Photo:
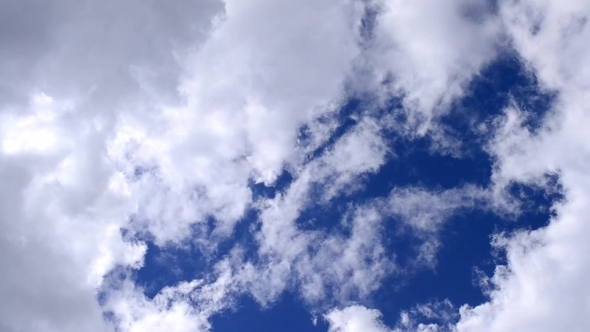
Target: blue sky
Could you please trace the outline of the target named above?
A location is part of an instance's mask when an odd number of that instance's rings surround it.
[[[42,1],[0,0],[0,176],[5,184],[0,195],[0,262],[5,269],[0,279],[0,331],[179,332],[282,331],[361,332],[430,332],[587,331],[590,327],[590,290],[587,286],[590,183],[588,138],[590,82],[589,5],[584,1],[351,0],[255,1],[220,0]]]

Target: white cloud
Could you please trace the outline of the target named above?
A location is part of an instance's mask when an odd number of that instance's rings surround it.
[[[490,200],[491,196],[489,191],[475,186],[466,186],[464,187],[451,189],[443,191],[432,191],[421,188],[414,187],[393,189],[385,203],[387,211],[390,215],[397,217],[418,231],[427,232],[436,232],[440,227],[452,214],[456,213],[461,209],[472,209],[479,204],[478,208],[489,208]]]
[[[226,1],[225,14],[216,24],[216,28],[205,42],[183,61],[184,74],[180,88],[185,103],[178,106],[163,106],[152,119],[133,115],[121,119],[119,135],[113,147],[127,171],[128,177],[133,178],[137,165],[152,170],[134,185],[140,206],[147,208],[139,211],[146,222],[143,226],[154,235],[158,244],[181,240],[190,234],[189,226],[205,221],[208,215],[217,219],[216,234],[227,236],[252,202],[249,179],[271,185],[286,165],[298,165],[302,162],[297,141],[299,128],[324,114],[333,112],[339,107],[342,87],[353,61],[359,52],[357,26],[362,14],[362,6],[356,2],[323,0],[289,5],[257,0],[244,7],[240,2]]]
[[[366,308],[362,306],[355,305],[340,310],[334,309],[323,317],[330,323],[329,332],[390,332],[392,331],[380,322],[381,313],[378,310]]]
[[[4,184],[2,192],[0,223],[2,230],[0,259],[5,270],[0,277],[0,289],[3,295],[1,303],[0,326],[7,331],[76,331],[81,328],[91,331],[104,331],[106,327],[101,316],[101,311],[95,298],[96,287],[101,283],[103,275],[116,264],[139,266],[145,250],[142,246],[123,242],[118,229],[126,223],[129,196],[122,178],[103,158],[100,133],[83,128],[67,126],[69,112],[63,112],[59,103],[51,104],[51,98],[44,94],[31,97],[30,108],[22,110],[28,115],[21,117],[6,113],[0,137],[3,146],[11,147],[0,157],[1,178]],[[37,129],[54,135],[46,149],[39,149]],[[28,126],[26,130],[15,135],[12,130],[20,126]],[[81,145],[73,145],[71,141],[77,141]]]
[[[436,302],[419,305],[414,308],[410,311],[403,311],[400,316],[395,328],[391,329],[384,324],[381,319],[382,315],[380,311],[375,309],[370,309],[360,305],[354,305],[346,307],[342,309],[334,309],[327,313],[324,317],[329,324],[328,332],[424,332],[438,332],[447,331],[453,328],[446,323],[452,321],[453,316],[450,312],[454,309],[448,300],[443,302]],[[425,324],[418,322],[424,319],[439,321],[440,325],[436,323]]]
[[[208,317],[231,306],[236,295],[250,293],[263,305],[271,302],[286,289],[294,286],[308,302],[345,302],[374,293],[383,277],[395,269],[381,242],[382,208],[424,234],[434,234],[445,218],[460,209],[482,204],[493,210],[508,209],[501,188],[512,180],[535,182],[547,172],[559,172],[568,197],[549,228],[504,240],[510,264],[497,272],[490,302],[479,307],[462,309],[459,330],[498,331],[552,328],[589,326],[581,313],[589,306],[582,278],[589,269],[583,258],[587,189],[586,99],[588,95],[585,42],[589,31],[580,15],[588,10],[579,2],[501,2],[499,19],[466,1],[431,2],[380,1],[368,4],[381,7],[372,41],[363,45],[358,31],[366,2],[321,0],[287,3],[268,1],[133,1],[122,3],[114,1],[7,1],[0,18],[0,97],[0,176],[2,180],[0,260],[7,268],[0,281],[0,328],[9,331],[108,331],[95,296],[106,274],[118,265],[133,269],[141,265],[145,246],[122,241],[120,227],[152,234],[158,245],[186,240],[195,226],[210,246],[225,237],[253,204],[260,212],[257,262],[246,261],[236,249],[204,279],[166,288],[152,301],[127,280],[121,288],[108,289],[107,305],[124,331],[209,330]],[[547,88],[560,90],[560,101],[539,135],[523,129],[519,110],[510,109],[488,151],[499,159],[494,175],[497,192],[469,187],[438,193],[410,189],[394,191],[384,205],[351,206],[336,231],[306,230],[297,220],[305,208],[351,194],[362,187],[363,176],[376,172],[392,154],[383,136],[383,118],[361,117],[353,128],[314,160],[309,153],[326,142],[337,126],[336,113],[345,97],[342,89],[347,82],[360,90],[353,68],[363,62],[381,80],[388,72],[393,78],[390,93],[403,94],[405,109],[417,119],[429,119],[443,112],[472,76],[495,56],[502,22],[516,47]],[[332,331],[387,331],[375,310],[354,306],[327,314]],[[273,199],[254,202],[248,185],[252,180],[271,185],[286,167],[294,174],[294,183]],[[309,138],[298,141],[299,128],[307,125]],[[426,261],[433,261],[433,246],[425,247]],[[208,229],[204,221],[213,216],[216,229]],[[416,329],[435,331],[435,325],[417,325]],[[362,89],[381,89],[369,84]]]
[[[516,2],[506,1],[501,3],[501,13],[515,47],[540,80],[542,87],[557,91],[559,95],[541,129],[536,133],[531,132],[523,123],[524,112],[515,108],[507,109],[504,121],[489,149],[498,157],[498,168],[494,175],[498,183],[505,183],[511,180],[542,184],[544,173],[557,173],[564,190],[565,201],[554,206],[555,215],[547,227],[531,232],[522,232],[498,240],[497,244],[507,252],[508,264],[497,268],[492,281],[493,289],[490,294],[490,301],[474,308],[462,307],[460,321],[457,326],[459,331],[586,331],[590,325],[587,313],[590,308],[590,290],[587,286],[586,276],[590,269],[590,262],[587,258],[588,211],[586,202],[590,199],[586,162],[590,155],[585,132],[588,125],[587,109],[590,77],[587,70],[590,50],[583,41],[590,37],[590,30],[585,22],[590,14],[590,7],[585,1],[567,1],[558,3],[547,1],[526,1]]]
[[[175,287],[169,287],[164,289],[152,300],[147,299],[140,289],[136,289],[130,282],[125,282],[117,291],[109,296],[107,308],[116,314],[116,325],[124,331],[134,332],[145,331],[197,331],[209,331],[210,325],[207,320],[190,302],[189,293],[199,286],[199,281],[188,283],[182,283]]]
[[[404,96],[403,104],[407,110],[411,126],[423,124],[422,135],[428,128],[430,119],[446,112],[450,102],[463,94],[463,88],[482,67],[496,57],[498,47],[501,40],[501,29],[485,0],[478,2],[460,0],[442,1],[426,1],[381,0],[373,2],[380,12],[377,21],[368,61],[375,69],[379,80],[390,74],[392,93]]]
[[[375,171],[384,160],[387,151],[382,140],[371,119],[363,119],[320,157],[311,161],[295,174],[296,179],[285,191],[261,205],[261,229],[256,234],[260,246],[257,259],[253,261],[245,260],[238,245],[227,258],[215,264],[214,271],[204,280],[190,282],[195,285],[179,297],[173,287],[162,290],[154,301],[147,300],[140,290],[128,284],[120,290],[108,291],[107,307],[127,330],[144,327],[148,324],[176,329],[192,328],[203,330],[209,329],[208,318],[219,312],[233,307],[236,297],[250,294],[262,305],[270,305],[285,289],[295,289],[309,304],[321,306],[323,301],[334,302],[345,302],[353,298],[364,298],[377,289],[382,278],[390,272],[394,265],[389,260],[381,243],[381,216],[371,207],[352,209],[349,216],[342,220],[342,226],[350,235],[337,231],[326,232],[302,229],[296,221],[303,209],[312,204],[313,186],[319,184],[324,185],[351,186],[358,180],[358,175]],[[346,160],[356,151],[363,151],[363,161],[348,164]],[[174,316],[179,325],[163,325],[173,323],[167,319]],[[325,197],[323,205],[333,197]],[[332,178],[341,180],[329,182]],[[193,307],[186,306],[189,301]]]
[[[493,243],[506,252],[507,262],[506,266],[498,266],[488,284],[489,301],[475,307],[463,306],[460,310],[461,317],[453,330],[464,332],[471,331],[586,331],[590,325],[587,313],[590,308],[590,292],[586,280],[590,264],[585,254],[588,250],[587,202],[590,198],[587,164],[589,154],[586,131],[589,123],[587,113],[589,82],[587,58],[590,50],[583,41],[590,36],[590,30],[586,22],[590,12],[590,6],[584,1],[553,2],[549,1],[506,1],[499,2],[500,17],[515,49],[532,72],[539,80],[541,90],[558,92],[557,97],[539,129],[532,130],[526,123],[525,118],[538,110],[521,110],[514,106],[509,107],[498,124],[496,134],[487,149],[497,160],[492,178],[496,188],[502,188],[516,182],[552,188],[545,175],[558,175],[566,199],[553,205],[554,213],[548,226],[532,231],[522,231],[507,235],[498,235]]]
[[[146,86],[132,75],[131,71],[152,68],[162,94],[174,91],[176,85],[165,80],[178,68],[172,49],[190,39],[202,38],[201,28],[207,29],[208,18],[222,7],[218,4],[182,3],[162,5],[155,1],[119,3],[115,1],[3,1],[0,40],[3,46],[0,52],[0,116],[2,120],[0,131],[0,176],[3,182],[0,244],[3,272],[0,278],[0,329],[4,331],[109,331],[96,297],[103,275],[119,264],[132,267],[142,264],[145,246],[124,242],[120,233],[134,207],[126,181],[106,154],[106,144],[113,132],[113,115],[122,109],[138,107],[135,98],[144,95]],[[195,19],[205,24],[194,25]]]
[[[321,300],[346,302],[356,298],[365,298],[374,292],[380,287],[382,279],[393,271],[395,265],[383,246],[381,232],[383,228],[382,219],[378,212],[370,208],[356,210],[350,220],[344,220],[350,224],[350,237],[336,234],[321,238],[319,243],[314,243],[312,247],[315,252],[314,254],[305,253],[296,263],[296,269],[299,276],[302,296],[311,303],[317,303]]]

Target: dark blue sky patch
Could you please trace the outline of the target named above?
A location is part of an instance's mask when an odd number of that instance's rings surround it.
[[[486,186],[491,174],[491,162],[487,155],[481,154],[476,154],[463,158],[458,158],[448,155],[433,154],[430,148],[431,142],[429,137],[416,139],[398,139],[395,143],[393,149],[396,156],[390,160],[375,174],[369,176],[370,180],[366,190],[369,194],[380,192],[380,196],[385,196],[393,187],[420,186],[428,189],[450,189],[468,183]]]
[[[256,183],[250,180],[249,187],[252,192],[254,201],[265,198],[272,199],[276,196],[277,193],[282,192],[292,183],[293,177],[291,173],[287,170],[283,170],[273,185],[268,186],[263,183]]]
[[[528,114],[525,124],[532,132],[537,131],[551,108],[556,96],[554,92],[544,91],[540,88],[536,77],[529,71],[517,56],[507,51],[486,67],[471,82],[466,90],[465,96],[454,103],[449,113],[441,118],[441,123],[449,134],[461,140],[462,148],[467,155],[479,154],[491,136],[491,121],[504,113],[502,111],[513,103]]]
[[[416,260],[419,254],[419,247],[433,234],[419,234],[407,224],[394,217],[385,217],[383,221],[383,242],[390,256],[395,258],[395,262],[399,269],[402,275],[406,275],[409,270],[415,270]]]
[[[480,289],[473,284],[474,268],[477,267],[487,272],[494,267],[490,258],[492,248],[490,244],[490,235],[496,230],[495,225],[498,221],[495,216],[483,213],[471,213],[453,222],[453,226],[442,233],[440,238],[443,245],[437,255],[438,264],[435,269],[424,268],[404,277],[394,276],[384,281],[380,292],[375,295],[374,303],[382,311],[388,325],[393,326],[396,322],[402,310],[408,310],[418,304],[426,303],[431,301],[448,299],[457,306],[467,303],[474,305],[482,303],[485,299]],[[400,243],[394,243],[394,248],[401,252],[408,251],[408,247],[400,249]],[[408,243],[401,243],[401,245],[408,245]]]
[[[213,328],[212,332],[274,332],[278,331],[285,332],[326,332],[328,329],[328,325],[321,317],[317,317],[317,325],[314,325],[312,321],[313,317],[307,308],[302,305],[300,300],[295,297],[290,293],[284,293],[276,303],[267,309],[263,309],[250,296],[243,296],[239,301],[235,311],[229,310],[215,316],[211,320]]]
[[[522,204],[522,208],[525,213],[525,215],[517,220],[516,224],[525,222],[523,227],[532,230],[547,226],[549,222],[549,218],[555,216],[555,214],[551,207],[563,200],[565,196],[557,174],[549,174],[545,176],[545,185],[528,184],[520,183],[512,183],[509,189],[510,194],[518,198]],[[519,225],[514,226],[519,228]]]
[[[350,209],[350,199],[342,197],[331,202],[326,203],[322,203],[312,200],[312,204],[300,214],[296,221],[299,228],[303,230],[322,230],[328,232],[330,232],[340,228],[340,223],[345,213]]]
[[[197,233],[190,237],[179,246],[169,245],[162,247],[158,247],[151,241],[146,242],[148,248],[145,258],[144,266],[135,273],[136,283],[144,288],[146,296],[153,298],[162,288],[186,281],[207,277],[206,272],[210,271],[213,266],[220,258],[226,257],[238,243],[242,251],[243,258],[253,262],[257,262],[256,255],[257,245],[253,235],[258,217],[258,212],[254,210],[249,210],[244,217],[237,223],[229,237],[220,237],[217,246],[210,248],[203,248],[196,239],[204,234]],[[210,233],[205,235],[210,238],[214,236]],[[214,223],[213,219],[208,220]]]
[[[203,277],[203,272],[209,264],[200,251],[189,243],[185,247],[167,246],[161,248],[149,242],[147,243],[148,249],[145,258],[144,266],[135,273],[135,280],[136,284],[144,288],[145,295],[149,298],[153,298],[162,289],[167,286],[173,286],[183,281],[189,281]]]
[[[383,313],[387,323],[391,326],[396,323],[401,311],[410,309],[417,304],[448,299],[456,306],[467,304],[474,306],[485,302],[486,298],[478,284],[476,269],[491,277],[497,264],[506,264],[506,259],[491,246],[491,236],[503,232],[508,234],[521,229],[535,230],[546,225],[553,214],[550,207],[564,197],[559,191],[558,179],[552,178],[548,181],[554,181],[555,186],[546,188],[528,186],[523,184],[513,184],[512,192],[522,199],[525,207],[521,216],[516,220],[503,219],[497,215],[477,209],[462,211],[448,221],[438,237],[442,245],[437,255],[437,265],[435,269],[424,268],[404,276],[393,276],[384,282],[381,291],[375,295],[374,303]],[[415,246],[421,241],[406,236],[390,235],[396,229],[388,226],[390,250],[398,255],[397,262],[402,268],[408,263],[407,258],[415,256]]]
[[[491,250],[490,235],[495,232],[497,223],[501,222],[496,215],[479,211],[463,212],[448,221],[448,226],[437,236],[442,244],[437,256],[437,265],[435,269],[426,268],[409,270],[410,275],[395,277],[385,282],[381,292],[376,295],[376,302],[384,304],[393,317],[398,317],[400,310],[410,308],[417,304],[431,301],[448,299],[457,304],[469,303],[474,304],[480,304],[484,299],[479,289],[474,288],[472,284],[472,273],[474,267],[488,264]],[[420,243],[419,239],[411,241],[406,237],[399,237],[391,242],[392,250],[402,256],[415,255],[415,246]],[[411,261],[404,263],[405,259],[398,259],[401,269],[409,265]],[[393,300],[387,301],[387,297]]]

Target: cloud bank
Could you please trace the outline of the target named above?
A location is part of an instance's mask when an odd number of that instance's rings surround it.
[[[294,292],[310,310],[323,313],[331,332],[376,331],[586,331],[590,292],[584,283],[590,264],[585,255],[587,202],[589,197],[586,144],[588,77],[587,19],[590,9],[583,1],[465,1],[323,0],[276,3],[272,1],[70,1],[4,0],[0,20],[0,176],[4,184],[0,201],[0,261],[5,268],[0,277],[0,329],[10,331],[211,331],[210,318],[235,306],[241,296],[250,296],[262,306],[272,306],[285,291]],[[402,312],[397,326],[387,327],[369,300],[386,278],[409,271],[386,246],[389,223],[409,228],[419,244],[411,267],[436,269],[441,230],[450,218],[463,210],[482,209],[503,216],[519,215],[521,206],[508,190],[514,182],[551,189],[556,176],[566,198],[552,207],[554,215],[545,228],[494,235],[493,246],[506,254],[506,262],[484,281],[487,301],[478,306],[427,304]],[[397,140],[433,139],[431,153],[460,155],[462,140],[449,136],[441,122],[484,67],[505,52],[514,54],[538,81],[538,89],[557,96],[538,129],[526,122],[535,112],[513,104],[491,121],[483,148],[494,162],[489,187],[470,184],[444,190],[417,185],[394,188],[384,196],[355,201],[352,197],[365,189],[368,180],[397,157]],[[153,299],[134,280],[134,273],[143,266],[148,242],[163,249],[197,243],[198,255],[213,259],[201,276],[164,287]],[[235,243],[225,253],[215,256],[245,222],[253,244]],[[304,212],[340,204],[342,213],[336,217],[310,217]],[[362,98],[361,111],[346,113],[348,102]],[[261,197],[255,188],[271,188],[275,194]],[[285,173],[293,179],[282,188],[280,182]]]

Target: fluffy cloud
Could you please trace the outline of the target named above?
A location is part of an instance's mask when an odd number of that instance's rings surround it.
[[[0,276],[0,328],[9,331],[106,331],[116,325],[124,331],[208,331],[208,317],[231,306],[236,296],[249,293],[263,305],[273,302],[285,289],[295,289],[310,305],[347,304],[354,299],[367,297],[379,287],[380,280],[397,269],[382,245],[383,218],[391,216],[406,224],[425,240],[422,262],[433,263],[439,226],[454,212],[477,205],[495,211],[516,212],[502,194],[511,181],[541,184],[546,173],[559,173],[567,200],[556,208],[556,217],[546,229],[497,238],[496,245],[507,251],[508,265],[497,269],[489,302],[477,307],[461,309],[459,331],[582,330],[589,297],[582,280],[590,268],[581,254],[585,248],[587,185],[586,105],[588,92],[587,5],[580,1],[499,1],[497,16],[485,5],[464,1],[432,2],[316,0],[293,3],[224,1],[26,1],[7,1],[0,17],[0,171],[2,181],[0,259],[7,272]],[[301,213],[310,207],[326,205],[362,189],[364,176],[376,172],[394,154],[383,135],[388,130],[402,130],[387,119],[370,112],[353,119],[355,124],[333,142],[329,140],[339,126],[339,111],[349,92],[366,92],[384,99],[403,95],[404,112],[409,115],[410,135],[437,134],[435,122],[480,68],[495,57],[504,32],[546,89],[558,91],[560,96],[542,128],[534,132],[525,126],[525,112],[512,107],[496,125],[497,132],[487,149],[497,160],[492,188],[463,187],[439,193],[415,188],[393,190],[389,197],[362,206],[352,205],[334,229],[307,229]],[[255,260],[246,259],[238,244],[205,278],[167,287],[151,300],[128,277],[119,283],[110,280],[113,269],[128,270],[141,267],[145,246],[122,238],[120,229],[151,238],[160,246],[180,244],[192,235],[211,248],[230,234],[249,208],[259,211],[259,218],[251,227],[257,246]],[[352,306],[327,314],[332,331],[392,331],[379,322],[378,311]],[[250,186],[254,181],[271,187],[285,168],[293,174],[293,183],[274,197],[254,201]],[[436,332],[437,325],[403,324],[402,328]],[[363,35],[371,9],[377,10],[371,35]],[[106,323],[101,311],[109,311],[113,319]],[[96,298],[98,290],[105,292],[100,305]]]
[[[463,94],[463,89],[473,76],[478,74],[482,67],[496,57],[502,36],[500,26],[488,3],[484,1],[475,1],[454,0],[441,2],[423,1],[380,0],[372,2],[379,13],[375,25],[374,36],[370,45],[369,60],[379,78],[389,80],[389,93],[403,96],[403,102],[412,126],[423,125],[418,133],[424,134],[432,124],[428,120],[446,112],[450,103],[456,98]]]
[[[216,28],[204,43],[183,61],[183,76],[179,88],[183,102],[180,106],[163,105],[153,118],[131,115],[121,119],[119,135],[113,147],[133,182],[141,207],[152,207],[140,211],[140,219],[148,221],[142,225],[156,238],[157,243],[182,240],[192,224],[205,221],[209,215],[218,221],[216,234],[228,235],[253,200],[248,185],[250,180],[272,185],[285,166],[302,162],[297,143],[299,127],[339,108],[341,90],[353,61],[359,52],[357,25],[362,16],[362,6],[355,2],[329,1],[312,1],[291,6],[264,1],[253,2],[245,6],[238,2],[226,1],[225,15],[217,21]],[[146,170],[138,181],[133,181],[138,166]]]
[[[507,264],[497,267],[493,276],[485,282],[489,301],[474,307],[462,306],[460,316],[455,326],[431,325],[431,330],[476,331],[585,331],[590,324],[587,318],[590,297],[586,281],[590,266],[585,254],[588,250],[587,202],[590,198],[586,163],[589,154],[585,129],[588,125],[587,116],[588,77],[587,62],[589,49],[582,41],[589,37],[590,31],[586,23],[590,8],[584,1],[551,2],[547,1],[499,1],[499,17],[515,49],[540,83],[540,89],[557,93],[557,97],[540,128],[532,128],[527,121],[536,110],[520,109],[516,106],[509,107],[497,122],[496,134],[487,147],[497,161],[492,178],[495,188],[503,188],[515,182],[544,186],[551,190],[553,185],[546,175],[557,176],[566,198],[553,206],[554,215],[546,227],[531,231],[518,231],[512,234],[498,234],[492,244],[506,253]],[[353,309],[352,311],[370,312],[357,321],[361,328],[388,331],[378,321],[379,313],[366,309]],[[332,318],[332,329],[345,331],[355,327],[342,319]],[[401,330],[415,331],[416,327],[411,325]]]
[[[461,331],[553,331],[557,330],[584,331],[590,324],[587,317],[590,296],[585,277],[590,268],[588,260],[584,253],[588,251],[586,236],[588,230],[586,202],[590,199],[587,167],[583,166],[589,155],[585,129],[588,124],[587,108],[588,100],[588,57],[590,50],[582,41],[590,36],[590,30],[586,23],[590,10],[590,6],[584,1],[567,1],[562,3],[522,1],[506,1],[501,3],[501,14],[515,47],[540,80],[543,88],[558,91],[558,96],[541,129],[535,132],[525,125],[526,112],[515,108],[509,109],[490,149],[498,158],[498,169],[494,176],[499,184],[513,180],[543,184],[543,174],[558,174],[565,194],[565,201],[554,206],[555,216],[547,227],[536,231],[518,233],[511,236],[498,238],[495,244],[507,251],[508,265],[497,267],[491,283],[490,301],[474,308],[463,307],[457,329]]]
[[[134,208],[130,190],[124,178],[108,156],[107,143],[113,132],[113,119],[118,110],[137,107],[137,98],[145,92],[145,82],[133,76],[144,68],[152,68],[163,93],[174,93],[175,83],[166,86],[166,80],[177,68],[173,49],[203,36],[199,31],[208,28],[210,16],[222,9],[221,4],[204,3],[179,7],[179,3],[162,5],[155,1],[129,3],[77,1],[4,1],[0,37],[4,46],[0,54],[0,127],[0,176],[3,182],[0,248],[3,271],[0,281],[1,301],[0,328],[6,331],[107,331],[108,327],[96,298],[96,292],[105,274],[118,264],[137,268],[141,264],[145,250],[144,246],[123,241],[119,230],[128,223],[129,214]],[[194,14],[201,17],[202,25],[193,25]]]
[[[228,235],[251,201],[249,180],[272,183],[285,165],[301,163],[297,143],[298,127],[338,108],[340,93],[353,59],[359,54],[358,24],[363,13],[362,3],[318,0],[289,7],[260,0],[247,6],[231,1],[149,2],[77,1],[72,2],[8,1],[2,13],[1,92],[1,166],[4,183],[2,227],[3,266],[9,271],[2,276],[3,301],[1,301],[3,330],[67,331],[73,329],[106,330],[95,295],[106,274],[117,265],[133,268],[140,267],[145,246],[123,241],[119,229],[150,233],[158,244],[186,239],[192,225],[213,216],[217,221],[216,234]],[[171,312],[143,298],[140,291],[131,286],[121,294],[117,315],[126,329],[142,329],[143,324],[166,324],[180,315],[206,317],[214,309],[190,309],[180,302]],[[206,328],[205,320],[186,319],[188,328]],[[163,315],[150,319],[140,308]],[[362,160],[357,167],[377,167]],[[320,134],[321,124],[308,127]],[[308,143],[318,145],[325,134]],[[127,315],[125,307],[139,310]],[[110,293],[110,306],[117,297]]]
[[[386,327],[380,321],[381,314],[378,310],[368,309],[362,306],[352,306],[339,310],[333,310],[324,317],[330,324],[329,332],[358,332],[362,331],[371,332],[390,332],[391,330]]]
[[[1,133],[3,152],[0,162],[1,176],[5,184],[3,189],[1,225],[3,230],[0,242],[2,249],[1,259],[5,270],[0,279],[0,288],[5,295],[0,303],[2,309],[1,320],[3,329],[9,331],[37,330],[42,331],[73,331],[83,327],[90,331],[101,331],[105,329],[99,306],[95,299],[95,289],[101,284],[102,276],[116,264],[136,266],[141,263],[144,251],[143,246],[123,242],[118,229],[125,224],[129,207],[129,196],[124,180],[104,159],[101,134],[83,127],[68,126],[71,114],[66,106],[43,94],[33,95],[22,116],[9,112],[0,115],[3,119]],[[72,144],[76,140],[80,145]]]
[[[448,309],[449,303],[430,303],[432,304],[419,305],[410,312],[402,312],[401,316],[398,323],[398,327],[391,329],[382,323],[381,318],[381,313],[375,309],[370,309],[360,305],[354,305],[341,309],[334,309],[324,316],[329,325],[329,332],[400,332],[404,331],[421,332],[439,332],[443,329],[437,324],[432,323],[430,324],[416,323],[416,320],[426,318],[444,321],[450,318],[444,314],[440,316],[439,312],[443,309]]]

